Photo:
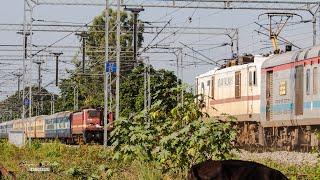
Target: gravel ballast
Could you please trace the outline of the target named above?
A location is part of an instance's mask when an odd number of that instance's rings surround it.
[[[318,158],[316,153],[306,153],[294,152],[282,151],[272,152],[254,153],[243,150],[240,150],[240,152],[234,152],[234,154],[242,160],[253,161],[270,160],[279,163],[289,165],[301,166],[304,165],[311,166],[315,166],[318,162]]]

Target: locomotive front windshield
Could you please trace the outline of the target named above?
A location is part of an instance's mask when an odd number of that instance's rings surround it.
[[[98,111],[88,111],[89,117],[94,118],[94,117],[98,117],[99,115]]]

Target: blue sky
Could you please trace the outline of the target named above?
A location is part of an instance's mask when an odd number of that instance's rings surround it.
[[[258,16],[264,11],[226,10],[181,9],[147,8],[141,13],[140,17],[143,21],[158,22],[154,25],[162,26],[171,19],[170,26],[179,26],[185,27],[178,32],[185,32],[191,27],[212,27],[239,28],[240,32],[240,52],[258,54],[270,51],[270,48],[266,48],[270,43],[266,36],[260,35],[253,30],[261,30],[254,22],[265,24],[266,22],[263,18],[258,21]],[[181,47],[181,43],[188,44],[202,53],[211,59],[216,60],[230,57],[230,47],[215,48],[221,44],[230,42],[226,36],[218,36],[198,34],[191,35],[175,34],[164,40],[161,44],[173,47],[177,46]],[[92,18],[102,13],[103,7],[65,6],[39,6],[34,9],[34,19],[49,21],[84,23],[90,22]],[[21,56],[23,52],[4,51],[5,47],[0,47],[0,62],[6,62],[9,64],[0,64],[0,75],[3,79],[0,82],[0,99],[4,98],[8,95],[12,94],[17,87],[17,80],[12,74],[22,67],[21,61],[4,61],[8,55],[15,56]],[[312,27],[310,23],[286,27],[284,31],[281,35],[292,41],[302,47],[307,47],[312,45]],[[195,76],[214,68],[213,65],[203,63],[195,65],[196,58],[191,58],[194,56],[203,59],[201,56],[185,48],[184,52],[190,56],[183,56],[183,63],[189,65],[184,68],[183,78],[186,83],[193,85]],[[11,0],[3,2],[0,8],[0,23],[23,23],[23,0]],[[152,64],[157,68],[163,68],[176,71],[175,62],[176,57],[172,54],[143,54],[143,56],[149,56]],[[68,33],[34,33],[32,43],[39,45],[48,45],[67,34]],[[43,66],[43,85],[49,84],[54,78],[54,68],[53,59],[49,57],[45,57],[41,59],[45,62]],[[7,44],[22,44],[22,37],[18,35],[14,32],[0,31],[0,45]],[[80,46],[79,40],[74,34],[69,36],[56,45]],[[72,56],[76,54],[76,50],[66,50],[61,60],[70,62]],[[65,69],[73,67],[67,64],[61,64],[61,78],[67,77]],[[155,37],[155,34],[145,34],[145,46]],[[165,38],[169,34],[160,34],[154,42],[157,42]],[[49,91],[59,92],[57,88],[51,83],[48,87]],[[296,12],[302,15],[306,19],[310,19],[310,15],[304,13]],[[35,72],[33,75],[33,83],[36,83],[37,76]],[[317,27],[319,31],[319,25]]]

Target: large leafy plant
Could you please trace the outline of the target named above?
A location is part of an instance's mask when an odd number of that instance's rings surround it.
[[[199,110],[197,103],[191,98],[186,98],[183,104],[179,104],[172,109],[168,110],[165,101],[159,101],[154,104],[148,114],[143,111],[137,115],[129,119],[121,119],[115,122],[115,129],[111,135],[111,139],[115,152],[114,158],[129,161],[133,160],[148,161],[154,161],[160,164],[164,172],[169,171],[179,171],[184,170],[193,164],[208,159],[224,159],[230,152],[233,148],[233,144],[236,134],[231,124],[232,118],[227,122],[210,118]]]

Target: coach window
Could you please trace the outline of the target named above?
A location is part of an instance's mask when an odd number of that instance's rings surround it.
[[[253,82],[252,73],[253,75],[252,71],[249,71],[249,86],[252,86],[253,84]]]
[[[198,79],[197,77],[196,82],[195,94],[198,95],[199,89],[198,91],[199,87],[198,88],[199,84]]]
[[[215,78],[213,75],[211,82],[212,80],[211,85],[211,96],[214,100],[214,94],[215,82]]]
[[[256,71],[253,71],[253,85],[257,85],[257,75]]]
[[[201,94],[204,94],[204,82],[201,82]]]
[[[249,86],[256,86],[257,84],[257,75],[256,71],[249,71]]]
[[[235,98],[241,98],[241,72],[239,71],[235,73]]]
[[[204,82],[201,82],[200,96],[200,99],[198,100],[203,101],[204,99]]]
[[[309,95],[310,95],[310,69],[307,69],[306,74],[306,94]]]
[[[318,69],[319,68],[315,67],[313,69],[313,93],[315,96],[318,92]]]
[[[279,91],[279,95],[282,96],[286,95],[287,93],[287,82],[286,81],[282,81],[280,82]]]

